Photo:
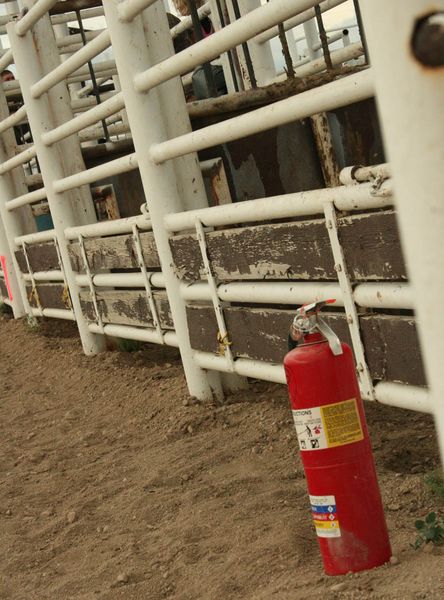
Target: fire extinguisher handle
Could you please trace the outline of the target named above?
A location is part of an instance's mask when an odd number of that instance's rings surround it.
[[[338,337],[325,321],[318,317],[316,324],[317,328],[327,340],[330,348],[332,352],[335,356],[341,355],[343,352],[341,343]]]

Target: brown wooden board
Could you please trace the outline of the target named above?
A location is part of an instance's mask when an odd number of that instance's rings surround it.
[[[360,318],[368,365],[374,380],[388,380],[424,386],[425,380],[414,320],[413,317],[385,315],[366,315]],[[281,363],[287,351],[288,329],[294,315],[294,310],[229,307],[223,310],[234,356],[269,362]],[[213,353],[218,351],[217,334],[218,329],[213,307],[201,305],[189,305],[186,310],[192,348]],[[351,344],[348,326],[343,313],[325,313],[324,319],[344,342]]]
[[[146,294],[144,290],[114,290],[112,291],[96,292],[97,302],[100,315],[104,323],[149,327],[153,325],[153,323]],[[153,294],[161,326],[165,329],[174,329],[174,326],[171,315],[168,300],[165,292],[156,292]],[[83,312],[86,319],[92,322],[96,322],[96,316],[91,296],[89,291],[80,292],[80,300]]]
[[[3,298],[8,299],[9,297],[6,284],[3,278],[1,276],[0,278],[0,297]]]
[[[33,272],[57,270],[60,270],[57,250],[53,242],[47,242],[47,243],[27,245],[26,250],[30,266]],[[21,272],[28,273],[28,270],[23,249],[21,248],[15,251],[15,255]]]
[[[207,249],[214,275],[221,281],[255,279],[336,280],[332,254],[324,219],[320,219],[253,226],[210,232],[206,236]],[[406,273],[400,246],[394,211],[361,214],[339,219],[339,234],[352,280],[356,281],[377,280],[406,280]],[[180,278],[192,281],[200,278],[203,268],[202,260],[195,234],[182,234],[171,238],[170,242],[177,273]]]
[[[135,268],[138,267],[137,257],[135,252],[132,235],[120,235],[101,238],[84,239],[84,244],[89,266],[92,272],[97,272],[102,270]],[[159,268],[160,264],[154,240],[154,235],[150,232],[140,233],[140,237],[145,264],[147,268]],[[78,243],[73,243],[68,246],[73,271],[80,272],[84,271],[84,265]]]
[[[37,292],[41,306],[44,308],[69,309],[69,304],[65,301],[66,295],[64,292],[64,285],[59,283],[40,283],[36,285]],[[28,284],[26,288],[30,304],[33,308],[38,308],[37,300],[33,294],[32,296],[32,287]]]

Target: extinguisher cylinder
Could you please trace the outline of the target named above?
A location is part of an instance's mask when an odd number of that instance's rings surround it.
[[[390,560],[391,550],[367,427],[351,349],[347,344],[341,343],[342,354],[334,356],[322,335],[311,334],[305,337],[305,343],[288,353],[284,360],[284,364],[292,410],[308,487],[312,516],[324,564],[325,572],[329,575],[337,575],[374,568]]]

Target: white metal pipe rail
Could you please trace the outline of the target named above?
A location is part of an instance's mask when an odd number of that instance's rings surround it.
[[[27,148],[15,156],[11,158],[0,164],[0,175],[3,175],[15,168],[16,168],[29,161],[36,157],[36,148],[33,146]]]
[[[287,31],[294,28],[316,17],[314,6],[287,20],[283,22],[284,30]],[[279,35],[278,27],[273,27],[258,34],[254,39],[255,42],[264,43]],[[319,4],[322,13],[327,11],[347,1],[348,0],[325,0]]]
[[[66,78],[80,68],[87,62],[105,50],[110,46],[109,31],[105,30],[89,42],[78,51],[63,62],[56,68],[32,86],[31,91],[33,98],[38,98],[52,87]]]
[[[331,110],[372,97],[374,93],[372,71],[369,69],[332,82],[318,88],[312,89],[247,113],[152,146],[149,150],[150,157],[157,163],[161,163],[167,160],[217,145],[232,141],[294,121],[302,119],[314,114]]]
[[[363,56],[364,52],[362,43],[358,42],[330,52],[330,56],[333,68],[346,62]],[[294,65],[295,69],[294,73],[296,77],[304,77],[321,72],[327,69],[325,58],[323,56],[312,60],[304,60]],[[281,73],[272,79],[269,83],[284,81],[287,79],[286,73]]]
[[[163,334],[163,340],[160,340],[159,336],[156,330],[152,328],[141,328],[121,325],[105,324],[103,328],[103,333],[110,336],[127,339],[159,344],[163,341],[166,345],[178,348],[179,346],[177,336],[174,331],[165,331]],[[89,326],[89,330],[93,333],[102,333],[102,329],[98,325],[91,323]]]
[[[88,184],[92,183],[100,179],[113,175],[119,174],[133,170],[137,168],[138,164],[136,153],[132,153],[127,155],[75,174],[55,181],[53,185],[55,191],[61,193]]]
[[[64,282],[64,275],[63,271],[59,270],[54,270],[52,271],[41,271],[33,272],[32,275],[28,273],[23,273],[22,276],[25,281],[42,281],[40,282],[57,281]]]
[[[0,122],[0,134],[23,121],[26,117],[26,108],[23,104],[16,112],[11,114]]]
[[[181,20],[178,24],[171,28],[170,32],[173,39],[175,39],[179,35],[184,32],[193,27],[192,18],[191,16],[187,16]],[[206,16],[208,16],[211,12],[211,6],[209,2],[204,3],[198,10],[198,15],[201,19]]]
[[[73,119],[58,126],[42,135],[42,141],[45,145],[49,146],[87,127],[96,123],[101,120],[114,114],[125,107],[125,103],[122,92],[118,92],[113,96],[109,98],[100,104],[77,116]]]
[[[17,247],[22,247],[22,243],[29,244],[37,244],[55,240],[54,239],[55,235],[54,229],[31,233],[18,236],[15,237],[14,242]]]
[[[37,2],[16,22],[15,29],[18,36],[23,36],[34,26],[36,22],[44,16],[59,0],[37,0]]]
[[[222,205],[209,208],[165,215],[164,222],[167,230],[173,232],[192,228],[196,219],[200,220],[205,226],[212,227],[255,221],[260,221],[299,216],[308,216],[322,213],[324,202],[333,202],[338,210],[349,211],[376,208],[393,205],[394,201],[392,196],[393,190],[392,181],[384,182],[376,194],[371,183],[364,183],[357,186],[344,186],[299,192],[283,195],[246,201],[228,205]]]
[[[12,62],[13,64],[13,58],[12,51],[9,49],[1,56],[0,61],[0,70],[2,71],[6,69]]]
[[[79,234],[84,238],[98,237],[102,236],[115,235],[127,233],[131,233],[133,229],[133,225],[137,225],[138,229],[143,230],[148,230],[152,229],[151,221],[145,215],[139,215],[131,217],[108,221],[104,221],[88,225],[76,227],[72,227],[65,229],[65,236],[67,240],[73,241],[78,239]]]
[[[246,15],[183,51],[171,57],[136,75],[134,81],[135,90],[139,92],[147,91],[160,84],[176,76],[184,74],[192,70],[198,65],[208,62],[218,57],[221,53],[241,44],[267,28],[277,24],[298,13],[317,4],[316,0],[275,0],[250,12]]]
[[[18,196],[11,200],[5,202],[5,207],[10,211],[37,201],[45,199],[47,195],[45,188],[41,188],[31,192]]]
[[[259,282],[235,281],[237,282],[223,283],[218,286],[217,293],[220,300],[227,302],[265,304],[281,304],[298,305],[333,297],[336,301],[333,306],[344,306],[341,290],[336,282],[289,282],[285,281]],[[364,308],[387,309],[414,309],[413,300],[410,286],[406,283],[374,282],[357,284],[353,292],[353,298],[357,306]],[[191,284],[181,284],[181,296],[188,301],[211,301],[211,295],[209,287],[205,281]],[[112,282],[112,275],[107,281]]]

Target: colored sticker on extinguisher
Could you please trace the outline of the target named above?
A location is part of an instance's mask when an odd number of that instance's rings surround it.
[[[325,538],[340,537],[341,533],[337,512],[335,496],[331,495],[323,496],[317,496],[309,495],[310,500],[313,522],[315,526],[317,536]]]
[[[364,437],[356,398],[324,406],[296,410],[292,411],[299,444],[301,450],[320,450],[348,444],[362,440]]]

